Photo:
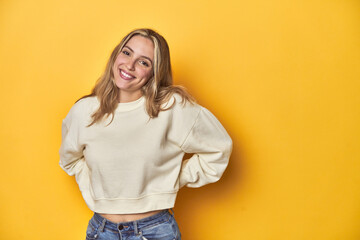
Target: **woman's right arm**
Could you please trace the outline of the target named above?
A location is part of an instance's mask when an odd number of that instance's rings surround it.
[[[85,145],[84,143],[80,141],[80,134],[81,130],[84,126],[84,119],[88,114],[88,103],[81,100],[74,104],[65,118],[62,123],[62,141],[61,146],[59,151],[60,157],[60,161],[59,163],[61,167],[67,174],[71,176],[75,176],[77,182],[81,191],[87,190],[89,185],[89,170],[86,163],[84,155]]]
[[[68,122],[69,115],[62,121],[62,141],[61,146],[59,152],[60,156],[60,160],[59,164],[64,171],[71,176],[75,175],[76,176],[82,169],[84,167],[85,161],[83,154],[84,147],[78,143],[77,138],[78,140],[77,132],[78,132],[75,126],[71,126]]]

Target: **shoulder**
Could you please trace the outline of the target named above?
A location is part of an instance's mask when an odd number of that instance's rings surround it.
[[[164,105],[165,111],[170,113],[173,119],[174,120],[178,120],[180,125],[180,122],[183,122],[183,124],[188,123],[186,124],[191,124],[196,120],[203,108],[203,107],[198,104],[195,102],[191,102],[182,97],[180,94],[174,93],[171,97],[169,101]]]
[[[91,97],[86,97],[79,100],[72,106],[67,115],[65,119],[66,122],[75,121],[83,121],[91,117],[92,113],[98,108],[99,104],[99,102],[96,96],[89,96]]]
[[[202,107],[194,101],[194,102],[188,100],[184,97],[177,93],[173,93],[169,100],[169,101],[164,104],[165,109],[166,108],[169,108],[175,110],[195,110],[195,111],[200,109]]]
[[[223,130],[224,130],[221,124],[217,118],[211,111],[195,102],[192,102],[183,100],[182,96],[178,94],[174,94],[172,98],[173,108],[172,106],[173,115],[177,117],[183,121],[187,121],[188,120],[194,122],[198,122],[198,124],[202,125],[207,124],[218,127],[219,128]]]

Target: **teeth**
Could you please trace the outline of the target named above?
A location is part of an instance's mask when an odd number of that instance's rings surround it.
[[[126,73],[121,70],[120,69],[121,74],[126,77],[128,78],[132,78],[134,77]]]

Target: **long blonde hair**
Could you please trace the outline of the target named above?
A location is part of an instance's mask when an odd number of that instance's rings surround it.
[[[184,87],[173,85],[172,73],[170,59],[169,47],[165,39],[158,33],[151,29],[136,29],[126,35],[114,49],[106,65],[105,70],[101,77],[98,80],[91,93],[80,98],[80,99],[96,95],[100,102],[100,105],[97,111],[92,114],[92,121],[89,126],[100,121],[105,117],[112,116],[111,123],[114,117],[114,112],[118,105],[120,92],[115,83],[112,68],[118,55],[129,40],[136,35],[140,35],[149,39],[154,43],[154,57],[153,72],[152,76],[142,88],[142,92],[146,102],[146,110],[150,118],[154,118],[157,117],[160,111],[164,111],[170,109],[172,105],[165,108],[161,106],[168,102],[173,94],[176,93],[182,97],[182,101],[183,105],[187,101],[192,103],[195,102],[194,98],[186,91]]]

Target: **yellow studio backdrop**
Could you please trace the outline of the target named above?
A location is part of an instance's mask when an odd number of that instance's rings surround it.
[[[170,44],[175,83],[183,85],[197,98],[198,102],[216,115],[233,138],[234,148],[229,167],[219,182],[197,189],[181,189],[176,203],[175,214],[185,240],[209,239],[274,240],[360,240],[360,17],[360,2],[356,0],[296,0],[292,1],[280,0],[169,1],[165,0],[143,1],[89,1],[1,0],[0,5],[0,103],[1,184],[0,191],[0,239],[73,240],[84,239],[87,224],[92,215],[81,196],[74,178],[69,176],[60,168],[58,152],[61,140],[61,122],[74,102],[81,96],[89,93],[104,68],[111,51],[124,35],[135,28],[150,27],[164,35]]]

